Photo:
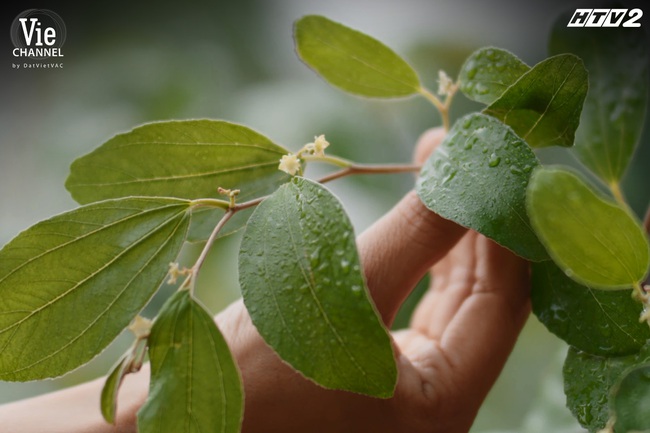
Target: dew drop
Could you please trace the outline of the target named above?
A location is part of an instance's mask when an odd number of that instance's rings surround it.
[[[648,380],[650,380],[650,371],[646,368],[642,371],[642,375],[643,379]]]
[[[317,249],[310,254],[310,264],[313,270],[314,269],[318,267],[320,263],[319,250]]]
[[[501,160],[501,158],[494,153],[492,153],[488,162],[489,167],[496,167],[500,164]]]
[[[451,170],[443,179],[441,183],[444,185],[451,181],[455,176],[457,172],[456,170]]]
[[[467,72],[467,76],[469,79],[473,79],[475,77],[478,70],[477,66],[476,66],[473,61],[471,64],[470,62],[469,68]]]
[[[480,95],[484,95],[488,93],[489,92],[489,88],[486,86],[480,83],[478,83],[475,87],[475,92]]]
[[[592,415],[590,407],[587,405],[586,405],[579,407],[578,416],[578,417],[582,425],[587,425],[591,423],[593,419],[593,415]]]
[[[514,165],[511,165],[510,168],[510,172],[515,175],[519,176],[523,175],[523,171],[521,169]]]

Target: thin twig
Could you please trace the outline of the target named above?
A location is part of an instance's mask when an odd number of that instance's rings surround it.
[[[213,245],[219,233],[234,214],[242,210],[256,206],[269,196],[264,196],[241,203],[230,205],[210,235],[196,262],[191,269],[191,273],[188,278],[181,286],[181,288],[187,288],[193,293],[196,280],[209,252]],[[392,164],[388,165],[352,165],[322,178],[317,182],[324,183],[349,175],[356,174],[404,173],[405,172],[418,172],[422,167],[418,165],[407,165]],[[208,206],[223,207],[223,201],[219,200],[205,199],[201,199],[195,201],[197,207],[202,206]]]
[[[326,183],[349,175],[364,174],[376,174],[395,173],[418,172],[420,171],[421,167],[420,165],[410,164],[401,165],[391,164],[389,165],[354,165],[332,173],[323,177],[318,180],[319,183]]]
[[[235,211],[231,208],[225,213],[216,226],[212,232],[198,258],[192,268],[190,291],[193,295],[193,290],[201,268],[208,254],[218,235],[221,230],[230,219],[235,213]]]

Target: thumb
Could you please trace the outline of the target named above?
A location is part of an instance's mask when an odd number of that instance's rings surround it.
[[[426,208],[414,191],[410,191],[395,207],[359,236],[358,247],[371,295],[386,325],[391,324],[398,309],[416,284],[436,262],[446,255],[467,230],[463,227],[443,218]],[[414,159],[418,163],[424,162],[428,156],[444,139],[445,133],[442,129],[437,128],[428,131],[421,136],[416,147]]]

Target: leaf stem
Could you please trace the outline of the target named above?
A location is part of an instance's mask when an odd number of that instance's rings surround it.
[[[450,121],[449,114],[451,103],[456,92],[458,88],[457,84],[454,84],[451,88],[449,93],[445,96],[444,102],[430,91],[423,87],[419,88],[418,92],[434,105],[440,113],[442,119],[443,127],[445,131],[449,131],[450,127]]]
[[[221,230],[234,214],[236,212],[233,208],[229,208],[215,227],[208,239],[196,262],[191,269],[190,282],[189,286],[190,294],[193,295],[194,293],[195,282],[208,254],[218,235]]]
[[[638,300],[644,304],[650,300],[650,298],[640,283],[636,282],[638,283],[633,284],[633,297]]]
[[[211,198],[203,198],[199,199],[195,199],[190,202],[190,207],[195,208],[207,207],[214,208],[221,208],[227,210],[231,207],[229,201]]]
[[[234,198],[231,196],[231,202],[215,199],[198,199],[191,201],[190,206],[194,208],[201,207],[217,207],[226,209],[225,213],[214,228],[194,265],[193,265],[187,278],[181,285],[179,290],[188,289],[193,297],[196,282],[199,273],[219,233],[225,225],[235,213],[258,205],[269,196],[264,196],[241,203],[234,203]],[[400,173],[409,172],[417,172],[421,169],[421,165],[405,164],[369,165],[359,164],[355,164],[344,159],[333,156],[320,156],[316,157],[310,156],[311,160],[316,161],[328,162],[344,168],[322,178],[317,182],[324,183],[349,175],[360,174]]]
[[[441,112],[445,110],[445,104],[436,96],[430,91],[424,87],[420,87],[418,91],[418,92],[428,100]]]
[[[613,181],[608,184],[610,190],[615,200],[623,209],[628,210],[630,209],[621,189],[618,181]]]
[[[319,156],[303,154],[302,159],[306,161],[317,162],[322,162],[331,164],[341,168],[347,168],[353,166],[354,164],[353,162],[336,156],[328,155]]]
[[[642,284],[637,282],[633,286],[633,298],[638,301],[643,305],[643,309],[641,314],[639,318],[639,322],[646,322],[650,327],[650,296],[647,291],[642,285]]]
[[[353,164],[343,169],[325,176],[318,180],[319,183],[324,183],[350,175],[361,174],[377,174],[396,173],[419,172],[422,166],[414,164],[407,164],[399,165],[401,164],[375,165]]]

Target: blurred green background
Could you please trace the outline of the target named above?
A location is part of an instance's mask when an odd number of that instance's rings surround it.
[[[62,70],[13,70],[8,28],[18,12],[35,5],[13,6],[2,18],[7,37],[1,43],[0,87],[0,246],[35,222],[76,206],[63,187],[70,163],[114,135],[145,122],[172,119],[203,118],[224,119],[248,125],[293,150],[324,132],[332,145],[327,151],[362,162],[409,162],[416,138],[426,129],[440,124],[439,116],[425,100],[371,101],[346,95],[328,86],[297,59],[292,46],[292,21],[306,14],[319,13],[375,36],[407,58],[419,72],[423,81],[434,91],[439,68],[455,76],[467,54],[489,44],[510,50],[531,66],[545,57],[548,30],[559,12],[577,7],[564,1],[467,1],[435,0],[379,1],[255,0],[196,2],[181,7],[178,2],[164,1],[149,5],[118,0],[109,4],[63,3],[41,6],[58,12],[68,26]],[[566,347],[531,317],[499,381],[482,408],[472,432],[581,432],[565,408],[560,371]],[[387,210],[414,184],[412,175],[349,177],[329,185],[345,204],[359,233]],[[200,296],[215,314],[238,296],[236,254],[239,238],[236,234],[219,242],[201,279]],[[131,341],[125,335],[89,365],[57,380],[23,384],[0,382],[0,404],[78,383],[104,374]],[[650,153],[647,131],[623,186],[634,209],[641,214],[650,199]],[[565,150],[553,150],[542,153],[543,160],[576,165]],[[454,118],[479,107],[459,95],[452,112]],[[144,314],[153,317],[163,297],[174,288],[166,287]],[[183,253],[187,265],[199,247],[189,245]],[[307,175],[317,176],[320,172],[312,169]]]

